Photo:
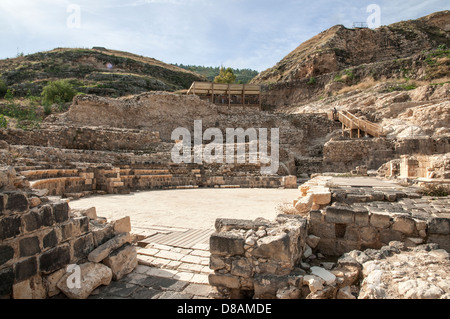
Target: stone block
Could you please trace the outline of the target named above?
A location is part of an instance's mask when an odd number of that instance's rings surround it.
[[[97,219],[96,207],[92,207],[81,211],[81,214],[84,216],[88,217],[88,218],[93,220]]]
[[[124,217],[115,221],[114,222],[114,232],[117,233],[127,233],[131,232],[131,221],[129,216],[125,216],[127,217]]]
[[[441,218],[433,217],[428,220],[428,232],[431,234],[437,234],[446,235],[450,234],[450,219],[448,218]]]
[[[295,207],[299,214],[303,214],[307,213],[311,211],[313,202],[313,198],[311,194],[307,194],[306,196],[302,197],[296,202]]]
[[[55,222],[53,211],[52,207],[49,205],[45,205],[40,208],[38,213],[40,220],[40,224],[43,226],[52,226]]]
[[[211,255],[210,257],[209,268],[213,270],[218,270],[223,269],[226,267],[226,263],[224,259],[224,258],[217,256]]]
[[[53,229],[43,237],[43,247],[44,249],[48,248],[55,247],[58,245],[58,237],[55,229]]]
[[[12,268],[12,267],[0,270],[0,296],[7,296],[11,294],[12,292],[12,287],[14,283],[14,272]]]
[[[325,269],[321,267],[314,266],[310,268],[311,274],[319,277],[322,278],[327,285],[330,285],[334,283],[336,279],[336,276],[332,273]]]
[[[230,275],[231,274],[210,274],[208,277],[209,284],[213,286],[226,287],[226,288],[235,289],[239,289],[240,287],[240,281],[238,277]]]
[[[329,223],[349,224],[354,223],[354,211],[349,208],[350,207],[340,206],[328,206],[326,209],[325,221]]]
[[[14,266],[15,282],[19,282],[27,279],[37,274],[38,270],[37,259],[36,257],[31,257],[29,258],[16,263]]]
[[[130,244],[126,244],[114,251],[107,257],[102,262],[112,270],[112,275],[114,280],[119,280],[125,276],[133,271],[138,265],[136,248]]]
[[[131,235],[128,233],[123,233],[117,235],[103,244],[99,246],[91,252],[88,256],[88,260],[92,262],[100,262],[107,257],[113,251],[117,249],[126,243],[131,243]]]
[[[114,237],[114,232],[113,225],[111,224],[104,224],[100,227],[92,229],[92,233],[94,237],[94,243],[95,247],[97,247],[103,244],[107,241]]]
[[[54,202],[53,207],[54,219],[57,223],[61,223],[66,222],[69,218],[69,206],[67,202],[64,201]]]
[[[35,236],[35,237],[24,238],[20,239],[19,244],[19,249],[20,257],[25,257],[32,256],[40,252],[41,251],[40,246],[40,242],[39,238]]]
[[[313,249],[316,248],[321,238],[314,235],[310,234],[311,235],[308,235],[306,239],[306,243],[309,247]]]
[[[15,192],[13,193],[7,193],[8,197],[6,206],[6,210],[8,210],[16,212],[24,212],[29,209],[29,205],[28,200],[25,194],[19,192]]]
[[[387,213],[374,213],[372,212],[370,216],[370,225],[371,225],[378,228],[386,228],[390,227],[391,223],[391,216]]]
[[[245,241],[243,236],[241,235],[226,232],[224,233],[213,233],[210,238],[210,251],[212,255],[225,256],[229,256],[242,255],[245,253],[244,246]]]
[[[239,259],[232,261],[231,272],[231,274],[237,276],[247,278],[251,278],[253,275],[253,267],[251,263],[248,259],[244,258],[239,258]]]
[[[394,230],[399,231],[407,235],[412,235],[416,232],[415,222],[413,219],[407,216],[398,216],[394,217],[393,223],[391,227]]]
[[[28,279],[13,285],[13,299],[45,299],[47,295],[47,291],[41,276],[37,275]]]
[[[395,230],[389,229],[381,229],[379,235],[379,239],[381,243],[381,244],[388,245],[390,242],[395,241],[403,241],[404,237],[404,235],[400,232]]]
[[[1,266],[6,263],[12,259],[13,259],[15,252],[14,248],[10,245],[6,244],[0,246],[0,266]]]
[[[47,289],[47,293],[48,297],[52,297],[59,294],[61,292],[59,288],[58,289],[57,284],[59,281],[66,273],[67,272],[65,268],[61,268],[63,269],[58,270],[43,278],[44,283]]]
[[[87,233],[89,234],[83,235],[75,239],[72,244],[73,248],[73,252],[74,258],[79,259],[86,258],[91,251],[94,250],[95,246],[94,245],[94,241],[92,233]]]
[[[21,220],[20,216],[10,216],[0,219],[0,240],[4,240],[19,235],[21,232]]]
[[[41,254],[39,258],[39,265],[40,269],[39,270],[45,274],[51,273],[67,265],[70,261],[70,247],[68,244],[64,244],[51,249]]]
[[[288,288],[289,286],[289,280],[287,276],[267,275],[262,275],[258,274],[254,276],[254,298],[261,299],[275,299],[278,291],[281,289]]]
[[[98,287],[102,285],[109,285],[112,279],[112,272],[110,268],[105,265],[100,263],[88,262],[79,266],[79,270],[75,270],[74,272],[68,272],[61,278],[57,284],[57,288],[61,290],[69,299],[85,299]],[[72,280],[72,276],[76,276],[79,275],[79,285],[77,284],[77,280]]]
[[[89,218],[86,216],[82,216],[84,217],[80,217],[74,218],[75,224],[76,225],[78,229],[80,234],[83,234],[89,231]]]
[[[356,225],[361,226],[368,226],[369,224],[369,214],[367,210],[354,210],[354,220]]]
[[[273,236],[267,236],[262,238],[257,241],[257,247],[251,252],[252,256],[260,258],[268,258],[274,260],[286,262],[290,263],[294,261],[290,249],[290,240],[288,234],[284,233],[284,234]]]
[[[326,205],[330,204],[331,200],[331,192],[327,191],[322,191],[324,192],[313,192],[312,194],[313,202],[319,205]]]

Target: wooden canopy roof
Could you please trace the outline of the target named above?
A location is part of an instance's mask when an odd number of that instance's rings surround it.
[[[202,95],[261,95],[261,88],[259,85],[247,84],[224,84],[208,82],[193,82],[193,83],[187,93],[187,94]]]

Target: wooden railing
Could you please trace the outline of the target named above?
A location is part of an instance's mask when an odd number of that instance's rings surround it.
[[[374,137],[382,137],[386,136],[386,133],[381,126],[360,118],[347,111],[339,111],[335,116],[331,111],[330,118],[334,118],[342,123],[343,127],[343,132],[348,129],[350,132],[350,136],[353,137],[352,130],[358,130],[358,137],[361,137],[361,131]]]

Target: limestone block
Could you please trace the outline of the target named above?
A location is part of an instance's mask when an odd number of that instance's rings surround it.
[[[213,286],[217,286],[226,287],[232,289],[236,289],[240,288],[240,282],[238,277],[227,274],[211,274],[208,276],[209,284]]]
[[[47,292],[41,276],[37,275],[25,280],[20,282],[13,285],[12,290],[13,288],[13,299],[45,299],[47,295]]]
[[[274,260],[282,261],[287,262],[292,262],[292,258],[289,246],[290,242],[288,234],[285,233],[280,235],[263,237],[257,241],[257,246],[252,252],[252,256],[260,258],[266,258]]]
[[[254,278],[254,298],[261,299],[271,299],[276,298],[277,292],[281,289],[288,288],[289,285],[288,280],[289,280],[287,276],[267,275],[256,275]]]
[[[44,278],[44,282],[47,289],[47,293],[49,297],[51,297],[59,294],[60,290],[57,286],[58,283],[61,279],[66,273],[66,269],[65,268],[61,268],[61,269],[49,275]]]
[[[316,248],[321,238],[314,235],[308,235],[306,239],[306,244],[312,248]]]
[[[326,222],[330,223],[345,224],[350,224],[354,223],[354,213],[350,208],[343,206],[328,206],[326,209],[326,213],[325,218]]]
[[[319,205],[326,205],[330,204],[331,200],[331,192],[327,191],[322,191],[318,192],[312,192],[313,202]]]
[[[370,225],[380,228],[388,228],[390,225],[391,221],[391,217],[389,214],[385,213],[372,213],[370,217]]]
[[[293,175],[289,175],[291,176],[284,176],[283,179],[283,184],[285,188],[296,188],[297,186],[297,177]]]
[[[121,233],[109,240],[92,251],[88,256],[88,260],[92,262],[100,262],[107,257],[113,251],[117,249],[126,243],[131,243],[131,235],[128,233]]]
[[[330,285],[334,283],[336,279],[336,277],[334,274],[327,270],[321,267],[313,266],[310,270],[312,274],[321,278],[322,278],[327,285]]]
[[[393,221],[392,229],[398,231],[407,235],[413,235],[416,229],[414,220],[412,218],[405,216],[398,216],[394,218],[394,223]]]
[[[92,207],[81,211],[81,214],[84,216],[88,217],[88,218],[93,220],[97,219],[96,207]]]
[[[115,221],[114,222],[114,232],[117,233],[127,233],[131,232],[131,221],[129,216],[125,216],[127,217],[124,217]]]
[[[309,194],[308,194],[305,196],[300,198],[297,202],[295,206],[296,210],[301,214],[303,214],[307,213],[311,210],[313,202],[313,199],[311,195]]]
[[[307,285],[308,285],[309,288],[312,294],[323,289],[324,280],[321,278],[317,276],[313,275],[307,275],[303,277],[303,283]]]
[[[231,233],[213,233],[210,238],[210,251],[212,255],[225,256],[229,256],[242,255],[245,253],[244,246],[245,241],[243,236]]]
[[[299,288],[295,287],[291,287],[287,288],[282,288],[277,291],[276,295],[277,299],[300,299],[301,295],[301,291]]]
[[[68,272],[61,278],[57,285],[58,288],[68,297],[72,299],[85,299],[98,287],[102,285],[109,285],[112,278],[112,272],[110,268],[100,263],[88,262],[79,266],[79,273],[75,272]],[[74,281],[72,276],[76,276],[79,275],[78,282],[76,277]]]
[[[349,286],[347,286],[339,289],[337,294],[336,299],[356,299],[356,297],[355,296],[351,294],[351,290]]]
[[[231,274],[237,276],[247,278],[249,278],[253,276],[253,268],[251,262],[246,258],[241,258],[232,262],[231,270]]]
[[[112,275],[114,280],[119,280],[134,270],[138,264],[137,259],[137,252],[135,247],[129,244],[126,244],[112,252],[108,257],[103,260],[103,263],[107,266],[112,269]]]

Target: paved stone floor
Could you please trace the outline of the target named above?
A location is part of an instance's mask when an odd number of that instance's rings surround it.
[[[215,289],[208,284],[208,275],[211,271],[209,267],[209,237],[213,230],[205,230],[173,229],[160,227],[154,230],[154,235],[137,242],[138,260],[139,265],[134,271],[118,281],[113,282],[108,286],[101,286],[95,294],[88,298],[93,299],[115,299],[119,298],[130,299],[208,299],[213,297]],[[174,245],[161,244],[166,239],[169,244],[173,241]]]

